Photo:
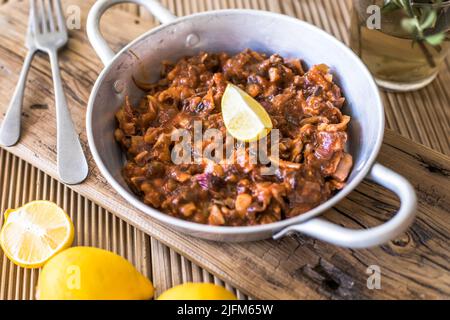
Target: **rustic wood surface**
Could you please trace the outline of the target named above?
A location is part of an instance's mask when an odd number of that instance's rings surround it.
[[[338,248],[306,237],[290,237],[277,242],[265,241],[243,244],[221,244],[194,239],[174,232],[133,209],[111,190],[91,161],[91,175],[85,184],[73,188],[78,194],[83,195],[149,234],[156,248],[159,240],[205,269],[251,296],[260,298],[450,298],[449,252],[448,247],[450,224],[448,217],[450,187],[449,180],[450,165],[447,157],[387,131],[384,146],[379,158],[380,162],[408,177],[417,189],[420,201],[418,218],[412,228],[402,236],[379,248],[355,251]],[[26,160],[55,178],[55,131],[53,97],[50,73],[46,57],[40,54],[35,61],[29,78],[23,118],[23,137],[20,144],[7,150]],[[71,111],[82,139],[86,141],[84,126],[84,111],[89,92],[102,66],[87,42],[84,30],[71,31],[71,43],[61,54],[61,64]],[[22,44],[26,27],[27,7],[22,1],[13,1],[0,8],[0,23],[4,31],[0,36],[0,110],[4,112],[15,84],[25,51]],[[364,183],[325,217],[342,225],[360,228],[375,225],[389,218],[398,204],[393,195],[370,183]],[[110,27],[104,29],[105,34],[117,48],[154,24],[151,19],[137,18],[117,10],[107,14],[103,21]],[[374,264],[380,266],[382,273],[382,290],[369,290],[366,286],[366,267]],[[430,145],[444,152],[449,139],[436,137],[436,141],[429,139]],[[83,20],[92,1],[79,1],[72,0],[64,3],[82,6]],[[438,99],[441,106],[448,107],[448,93],[442,85],[443,94]],[[433,133],[441,127],[447,130],[448,117],[446,112]],[[154,257],[175,265],[184,261],[165,257]],[[113,21],[129,21],[129,26],[125,32],[123,27]],[[174,255],[171,250],[157,250],[162,255]],[[305,1],[292,1],[293,8]],[[321,1],[328,7],[329,2]],[[6,168],[2,165],[3,176]]]

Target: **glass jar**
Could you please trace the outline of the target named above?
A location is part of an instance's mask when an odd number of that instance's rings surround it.
[[[351,47],[357,53],[367,66],[380,86],[387,89],[398,91],[406,91],[420,89],[434,80],[450,49],[450,0],[445,1],[379,0],[353,0],[353,9],[351,27]]]

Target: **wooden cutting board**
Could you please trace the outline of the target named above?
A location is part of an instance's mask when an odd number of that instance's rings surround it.
[[[396,239],[382,246],[368,250],[346,250],[303,236],[288,237],[278,241],[272,240],[238,244],[218,243],[196,239],[173,231],[133,208],[114,192],[100,174],[88,150],[84,123],[86,105],[93,83],[103,66],[89,45],[84,28],[88,9],[94,1],[68,0],[65,5],[80,5],[82,14],[82,30],[71,30],[71,39],[67,48],[61,52],[61,67],[66,93],[74,121],[79,132],[90,164],[90,174],[86,182],[73,189],[124,219],[249,295],[260,299],[389,298],[450,298],[450,264],[449,249],[450,221],[449,217],[450,199],[450,159],[441,154],[405,139],[390,131],[386,131],[385,140],[378,161],[407,177],[417,190],[419,201],[418,217],[412,228]],[[7,149],[56,178],[56,128],[51,75],[47,57],[41,53],[35,58],[28,80],[24,102],[22,139],[18,145]],[[16,83],[25,52],[23,45],[28,11],[26,2],[16,0],[1,7],[0,14],[0,121],[5,112]],[[376,225],[390,218],[399,206],[395,195],[373,184],[364,182],[345,200],[325,214],[326,218],[345,227],[363,228]],[[144,31],[152,27],[151,23],[117,10],[112,10],[103,18],[105,35],[115,48],[119,48]],[[368,276],[366,270],[369,265],[378,265],[381,270],[381,290],[368,290],[366,283]]]

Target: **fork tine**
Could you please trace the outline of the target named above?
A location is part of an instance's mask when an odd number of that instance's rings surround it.
[[[34,0],[30,0],[31,4],[30,10],[31,9],[30,17],[30,21],[32,28],[30,29],[34,30],[35,33],[39,33],[40,31],[38,24],[38,17],[36,5],[36,1]]]
[[[67,32],[66,23],[65,25],[65,20],[61,4],[60,0],[53,0],[54,8],[58,23],[58,27],[59,31]]]
[[[56,31],[55,30],[55,24],[53,12],[52,8],[52,4],[51,0],[46,1],[44,0],[43,0],[46,4],[47,13],[50,30],[50,32]]]
[[[48,31],[48,20],[46,16],[45,8],[43,0],[38,0],[39,9],[40,17],[40,22],[42,30],[42,33],[47,33]]]

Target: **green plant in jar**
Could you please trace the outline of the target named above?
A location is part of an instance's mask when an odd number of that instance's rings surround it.
[[[378,1],[354,0],[354,7],[351,30],[351,46],[360,56],[367,65],[380,85],[387,88],[397,90],[408,90],[417,89],[424,86],[433,80],[436,75],[450,48],[449,36],[450,24],[450,1],[436,0],[382,0]],[[370,28],[367,22],[372,13],[367,8],[379,7],[379,28]]]

